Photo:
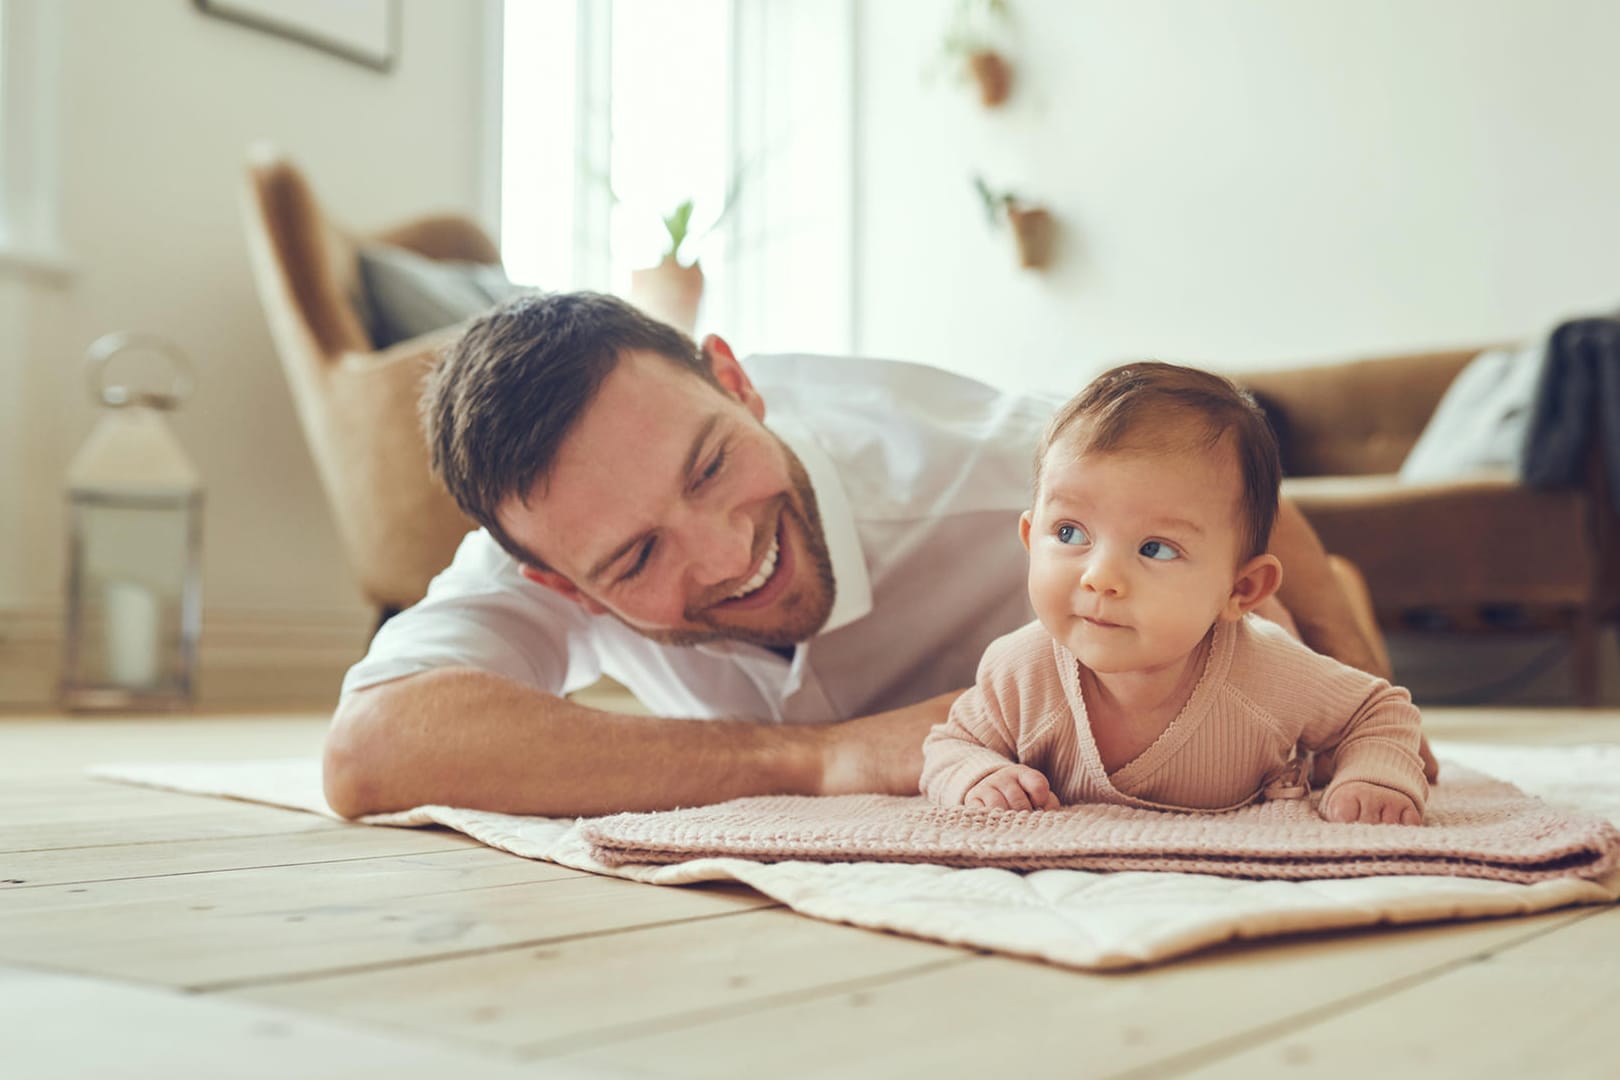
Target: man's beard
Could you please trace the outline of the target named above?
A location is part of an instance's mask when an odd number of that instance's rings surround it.
[[[814,636],[830,615],[836,594],[836,583],[817,501],[806,470],[791,449],[777,437],[786,459],[792,496],[779,514],[777,526],[787,544],[786,518],[798,520],[804,541],[803,555],[819,588],[815,594],[802,597],[804,602],[779,612],[782,621],[773,627],[729,626],[712,618],[713,606],[685,613],[686,621],[698,625],[672,629],[650,629],[633,625],[611,612],[636,634],[661,644],[684,647],[717,641],[736,641],[771,649],[791,647]],[[795,566],[795,574],[803,581],[805,567]]]

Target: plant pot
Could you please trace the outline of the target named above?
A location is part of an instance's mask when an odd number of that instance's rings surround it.
[[[981,102],[985,107],[996,107],[1005,101],[1011,92],[1012,68],[1001,55],[993,50],[986,49],[973,52],[967,58],[968,67],[978,84]]]
[[[1039,269],[1046,267],[1051,260],[1055,230],[1055,221],[1048,211],[1039,207],[1023,207],[1011,204],[1007,208],[1007,217],[1013,231],[1018,248],[1020,265],[1026,268]]]
[[[704,287],[704,276],[699,263],[683,266],[667,254],[657,266],[631,271],[630,301],[646,313],[671,325],[689,335],[694,334]]]

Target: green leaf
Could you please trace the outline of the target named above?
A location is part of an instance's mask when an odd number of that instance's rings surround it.
[[[983,203],[989,221],[992,226],[999,226],[1002,222],[1000,211],[1012,200],[1009,195],[998,195],[993,192],[985,181],[982,176],[975,174],[973,178],[973,184]]]
[[[668,254],[678,260],[679,251],[687,237],[694,205],[693,199],[687,199],[678,205],[672,213],[663,217],[662,220],[670,238]]]

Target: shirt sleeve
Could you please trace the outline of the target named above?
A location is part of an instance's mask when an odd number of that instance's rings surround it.
[[[1300,673],[1315,692],[1298,742],[1311,751],[1333,751],[1335,772],[1323,798],[1345,782],[1361,780],[1406,794],[1421,812],[1429,792],[1419,751],[1421,716],[1406,689],[1303,648],[1298,651],[1312,670]]]
[[[919,785],[922,793],[940,805],[963,805],[968,790],[991,773],[1018,760],[1017,725],[1014,718],[1020,715],[1017,680],[1012,677],[1012,664],[1016,662],[1005,647],[1006,637],[991,645],[980,662],[975,683],[954,702],[946,721],[932,728],[923,745],[924,763]]]
[[[514,562],[480,531],[464,541],[452,566],[435,579],[425,599],[386,622],[372,641],[365,657],[351,668],[343,681],[343,694],[442,667],[465,667],[500,675],[536,689],[559,694],[587,685],[600,675],[599,661],[580,632],[585,616],[576,606],[521,576]]]

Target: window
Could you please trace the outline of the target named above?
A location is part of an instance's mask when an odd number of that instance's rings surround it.
[[[501,241],[507,268],[515,279],[548,288],[590,287],[626,293],[631,269],[656,264],[668,245],[662,217],[692,199],[691,239],[680,250],[684,261],[700,256],[712,289],[724,276],[718,233],[711,228],[724,210],[734,173],[730,143],[730,0],[629,0],[576,4],[574,0],[506,0],[503,55]]]
[[[855,0],[505,0],[501,30],[499,210],[502,255],[514,279],[549,289],[592,288],[628,295],[630,270],[657,263],[668,242],[661,217],[692,199],[691,238],[681,251],[683,261],[700,257],[706,284],[697,330],[721,329],[744,352],[791,350],[841,352],[853,349],[859,291],[855,245],[857,26]]]
[[[0,266],[18,266],[57,274],[64,269],[59,250],[55,145],[60,5],[47,0],[0,0]]]

